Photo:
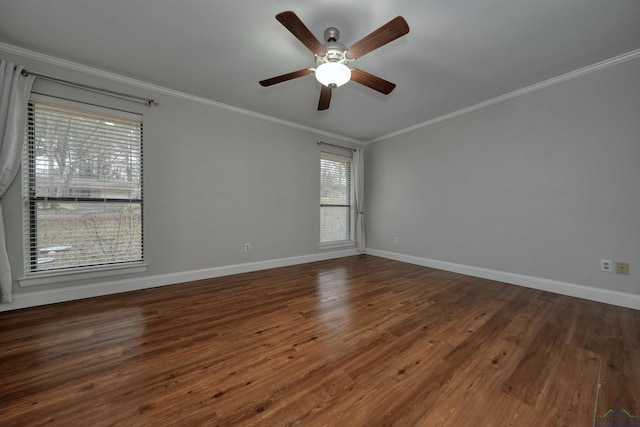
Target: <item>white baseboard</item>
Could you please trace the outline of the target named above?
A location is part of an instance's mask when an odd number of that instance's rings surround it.
[[[607,290],[541,278],[470,266],[407,255],[375,249],[367,249],[366,254],[377,256],[418,265],[478,277],[521,286],[589,300],[640,310],[640,295]]]
[[[68,301],[162,286],[256,271],[345,257],[360,254],[355,248],[336,251],[330,251],[314,254],[284,258],[216,267],[198,270],[159,275],[140,278],[101,282],[88,285],[66,287],[57,289],[14,294],[12,303],[0,304],[0,312]]]
[[[14,303],[0,304],[0,312],[117,293],[224,276],[344,257],[360,254],[354,248],[344,250],[225,266],[131,279],[103,282],[88,285],[68,287],[51,290],[14,294]],[[564,282],[447,262],[373,249],[366,249],[367,254],[423,266],[512,284],[526,287],[620,306],[640,310],[640,295],[612,291]]]

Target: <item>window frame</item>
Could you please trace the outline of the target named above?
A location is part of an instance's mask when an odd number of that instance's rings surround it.
[[[328,149],[322,148],[320,155],[320,212],[319,243],[319,247],[323,248],[339,246],[352,246],[355,242],[355,198],[353,158],[353,151],[345,149]],[[349,204],[330,204],[322,203],[322,160],[336,161],[349,163]],[[322,207],[348,207],[347,220],[348,233],[349,235],[347,239],[333,240],[323,240],[322,217]]]
[[[34,129],[31,120],[27,120],[23,154],[22,188],[23,200],[22,206],[23,212],[23,259],[24,277],[17,278],[22,287],[99,277],[141,272],[146,271],[147,266],[144,255],[144,186],[143,114],[136,112],[123,111],[119,109],[60,98],[46,95],[32,94],[29,100],[29,109],[33,109],[33,104],[46,104],[56,107],[77,110],[79,114],[95,114],[108,118],[118,118],[126,120],[134,120],[140,122],[140,131],[139,172],[140,193],[138,198],[74,197],[48,197],[47,200],[58,200],[81,203],[87,202],[110,203],[133,203],[140,206],[140,259],[110,262],[106,261],[88,265],[80,265],[40,270],[34,269],[34,255],[37,259],[38,244],[36,240],[37,225],[36,205],[41,197],[35,195],[36,188],[32,186],[30,177],[36,173],[35,167],[35,156],[31,154],[35,141]]]

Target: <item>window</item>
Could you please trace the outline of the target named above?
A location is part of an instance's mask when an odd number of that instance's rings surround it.
[[[351,170],[352,158],[323,152],[321,156],[321,189],[320,212],[321,221],[320,234],[320,244],[326,244],[339,243],[352,241],[352,222],[353,214],[351,180]]]
[[[142,194],[142,116],[60,101],[60,105],[32,101],[29,106],[27,135],[24,150],[23,173],[23,188],[26,193],[24,211],[25,259],[25,272],[63,271],[138,263],[143,261]]]

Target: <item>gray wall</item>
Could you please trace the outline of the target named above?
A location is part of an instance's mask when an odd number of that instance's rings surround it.
[[[640,60],[636,59],[367,146],[365,160],[367,246],[374,251],[522,275],[640,295]],[[315,142],[320,139],[344,145],[350,143],[199,102],[107,80],[26,57],[0,52],[3,57],[25,65],[30,69],[81,82],[161,99],[160,105],[147,109],[38,81],[34,90],[143,112],[144,116],[145,188],[145,254],[149,267],[145,273],[21,288],[14,279],[23,275],[21,190],[19,176],[2,201],[5,210],[8,248],[13,268],[14,292],[28,300],[35,294],[70,289],[62,298],[88,296],[79,290],[104,282],[113,292],[121,288],[108,281],[127,282],[213,268],[316,255],[342,256],[344,248],[322,249],[318,248],[319,150]],[[599,272],[599,259],[630,262],[631,276]],[[243,252],[244,242],[252,242],[252,252]]]
[[[542,89],[367,146],[365,176],[367,201],[366,212],[368,249],[432,260],[640,295],[640,60],[635,59]],[[600,272],[599,259],[630,262],[631,275],[625,276]],[[400,244],[395,245],[393,240],[397,235]]]
[[[116,277],[118,281],[162,275],[316,254],[329,257],[332,249],[319,249],[320,150],[317,144],[318,139],[347,146],[351,144],[307,131],[178,96],[157,93],[49,64],[31,58],[0,52],[2,57],[25,65],[29,69],[74,81],[159,99],[160,105],[149,108],[36,80],[35,91],[142,112],[144,116],[144,220],[146,272]],[[68,286],[76,287],[115,279],[105,278],[21,288],[15,278],[23,276],[21,181],[18,175],[2,202],[5,210],[8,249],[13,272],[15,294],[49,291]],[[246,241],[252,244],[251,252],[243,251]]]

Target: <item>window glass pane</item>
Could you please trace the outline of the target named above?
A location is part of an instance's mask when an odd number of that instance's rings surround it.
[[[32,112],[33,138],[33,161],[36,197],[78,197],[136,199],[141,199],[141,123],[111,118],[42,105],[36,105]]]
[[[321,226],[323,241],[344,241],[350,239],[350,207],[325,206],[321,206]]]
[[[142,244],[141,239],[142,221],[141,204],[122,202],[117,203],[69,202],[36,202],[36,231],[37,253],[35,263],[35,271],[136,261],[142,259]]]
[[[344,204],[348,204],[350,197],[350,163],[321,159],[322,180],[321,191],[321,203]]]

